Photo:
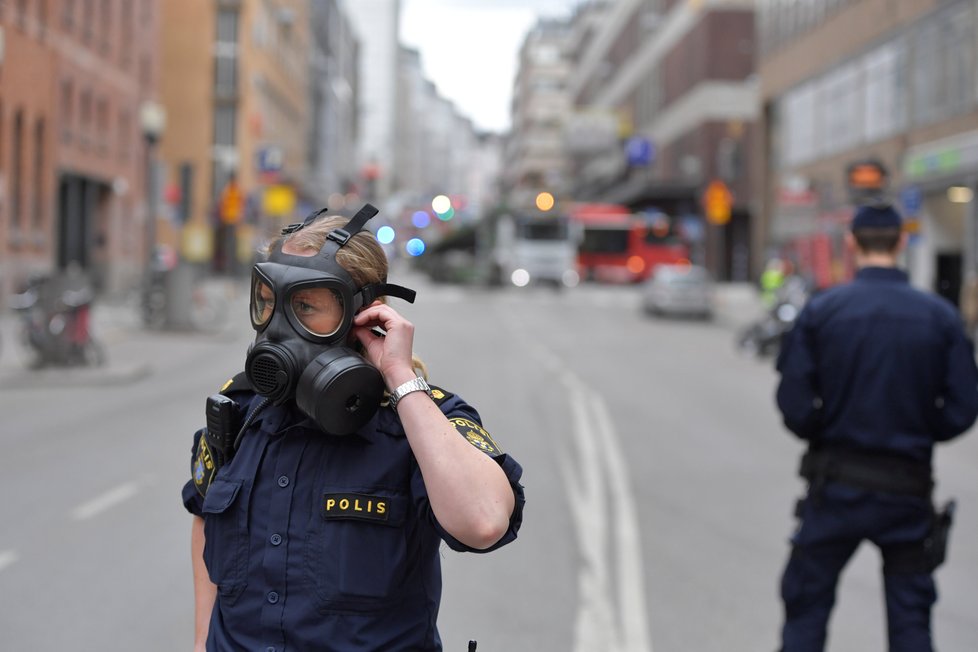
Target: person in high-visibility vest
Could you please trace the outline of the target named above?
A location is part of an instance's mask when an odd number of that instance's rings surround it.
[[[769,261],[761,275],[760,281],[761,289],[761,297],[763,305],[768,309],[773,309],[776,305],[778,293],[785,281],[784,264],[780,259],[774,258]]]

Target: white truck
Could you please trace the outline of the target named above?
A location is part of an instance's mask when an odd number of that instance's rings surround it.
[[[498,284],[510,284],[520,287],[538,283],[547,284],[557,287],[572,287],[578,285],[577,258],[578,240],[566,215],[554,212],[530,213],[506,212],[496,217],[492,250],[493,280]]]

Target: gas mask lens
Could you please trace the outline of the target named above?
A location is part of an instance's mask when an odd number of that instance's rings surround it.
[[[260,328],[266,325],[271,318],[274,311],[275,303],[275,294],[271,287],[259,276],[255,275],[252,280],[251,318],[255,328]]]
[[[325,337],[335,334],[343,322],[344,308],[342,296],[333,289],[326,287],[303,287],[293,291],[289,298],[289,306],[298,323],[307,331],[314,336]]]

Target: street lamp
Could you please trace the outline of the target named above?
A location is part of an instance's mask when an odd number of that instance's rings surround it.
[[[155,175],[153,171],[154,149],[165,129],[166,123],[166,114],[163,106],[153,100],[145,100],[140,107],[139,117],[140,125],[145,144],[145,176],[146,210],[147,217],[146,226],[146,256],[147,278],[151,277],[156,241],[156,217],[157,211],[156,200],[157,192]]]

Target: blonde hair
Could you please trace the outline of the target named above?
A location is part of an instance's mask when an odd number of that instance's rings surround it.
[[[336,260],[350,275],[356,285],[362,287],[369,284],[386,282],[389,269],[387,257],[374,235],[369,230],[361,230],[350,238],[348,242],[337,250]],[[266,258],[272,250],[281,244],[289,243],[293,247],[304,252],[316,253],[320,251],[331,231],[344,227],[350,220],[345,216],[331,215],[317,218],[308,225],[292,233],[275,237],[259,251]],[[428,378],[427,368],[423,361],[415,355],[412,355],[412,365],[416,372],[426,379]],[[377,299],[387,304],[387,297],[383,296]]]
[[[361,287],[367,284],[385,282],[388,274],[388,262],[385,254],[373,234],[366,230],[361,230],[336,252],[336,260],[352,277],[357,286]],[[349,222],[349,218],[337,215],[318,217],[307,226],[290,234],[277,236],[260,251],[265,257],[278,245],[287,243],[304,252],[316,253],[322,248],[330,232],[344,226]]]

